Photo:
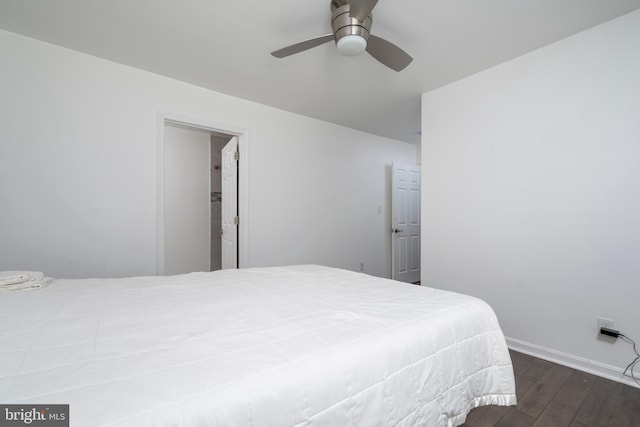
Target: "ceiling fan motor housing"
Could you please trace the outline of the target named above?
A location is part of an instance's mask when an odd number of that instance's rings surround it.
[[[350,5],[348,4],[337,6],[335,0],[332,4],[332,27],[336,43],[339,46],[340,40],[348,36],[358,36],[365,41],[364,46],[366,48],[366,42],[369,37],[372,20],[371,14],[363,21],[362,21],[350,16]]]

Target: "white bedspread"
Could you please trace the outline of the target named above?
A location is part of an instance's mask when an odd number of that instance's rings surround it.
[[[70,404],[71,426],[225,426],[455,426],[463,423],[469,409],[486,404],[510,405],[515,403],[514,376],[504,337],[489,305],[472,297],[320,266],[297,266],[259,269],[230,270],[165,277],[144,277],[120,279],[54,280],[48,287],[32,292],[0,294],[0,403]]]

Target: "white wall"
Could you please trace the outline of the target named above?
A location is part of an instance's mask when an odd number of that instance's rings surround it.
[[[523,348],[606,372],[609,367],[623,368],[633,357],[631,346],[620,341],[614,344],[596,337],[596,317],[602,315],[616,319],[618,328],[640,342],[640,102],[640,10],[422,96],[422,162],[423,168],[422,251],[423,283],[479,296],[494,306],[506,335]]]
[[[169,275],[200,271],[210,271],[211,233],[210,204],[211,170],[210,161],[211,153],[211,136],[209,132],[197,129],[189,129],[168,123],[164,128],[164,195],[163,200],[164,222],[164,274]]]
[[[416,147],[253,103],[9,33],[0,31],[2,62],[0,73],[0,269],[37,269],[55,277],[119,276],[157,273],[156,145],[158,111],[197,118],[249,131],[249,176],[248,181],[249,237],[248,264],[254,266],[312,262],[354,269],[364,260],[365,271],[382,276],[390,276],[389,193],[389,166],[392,161],[416,162]],[[376,212],[379,205],[383,206],[383,214]]]

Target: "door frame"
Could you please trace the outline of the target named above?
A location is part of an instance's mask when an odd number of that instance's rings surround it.
[[[249,134],[248,130],[234,126],[217,123],[206,119],[164,111],[157,111],[156,150],[156,219],[157,223],[156,242],[157,251],[156,256],[157,261],[156,270],[156,275],[163,275],[165,264],[164,229],[164,128],[166,124],[174,124],[203,130],[231,135],[238,137],[238,150],[239,154],[238,171],[238,215],[240,219],[238,229],[239,234],[238,245],[238,268],[244,268],[249,266],[248,251],[249,237],[248,232],[249,228],[248,211],[249,207],[248,188],[248,156]]]

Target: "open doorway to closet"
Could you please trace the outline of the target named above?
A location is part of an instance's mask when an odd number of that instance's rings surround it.
[[[159,145],[159,167],[158,274],[179,274],[196,271],[211,271],[227,268],[239,268],[242,263],[242,247],[240,243],[240,217],[239,158],[240,140],[246,141],[246,135],[224,131],[217,128],[165,119],[162,123]]]

